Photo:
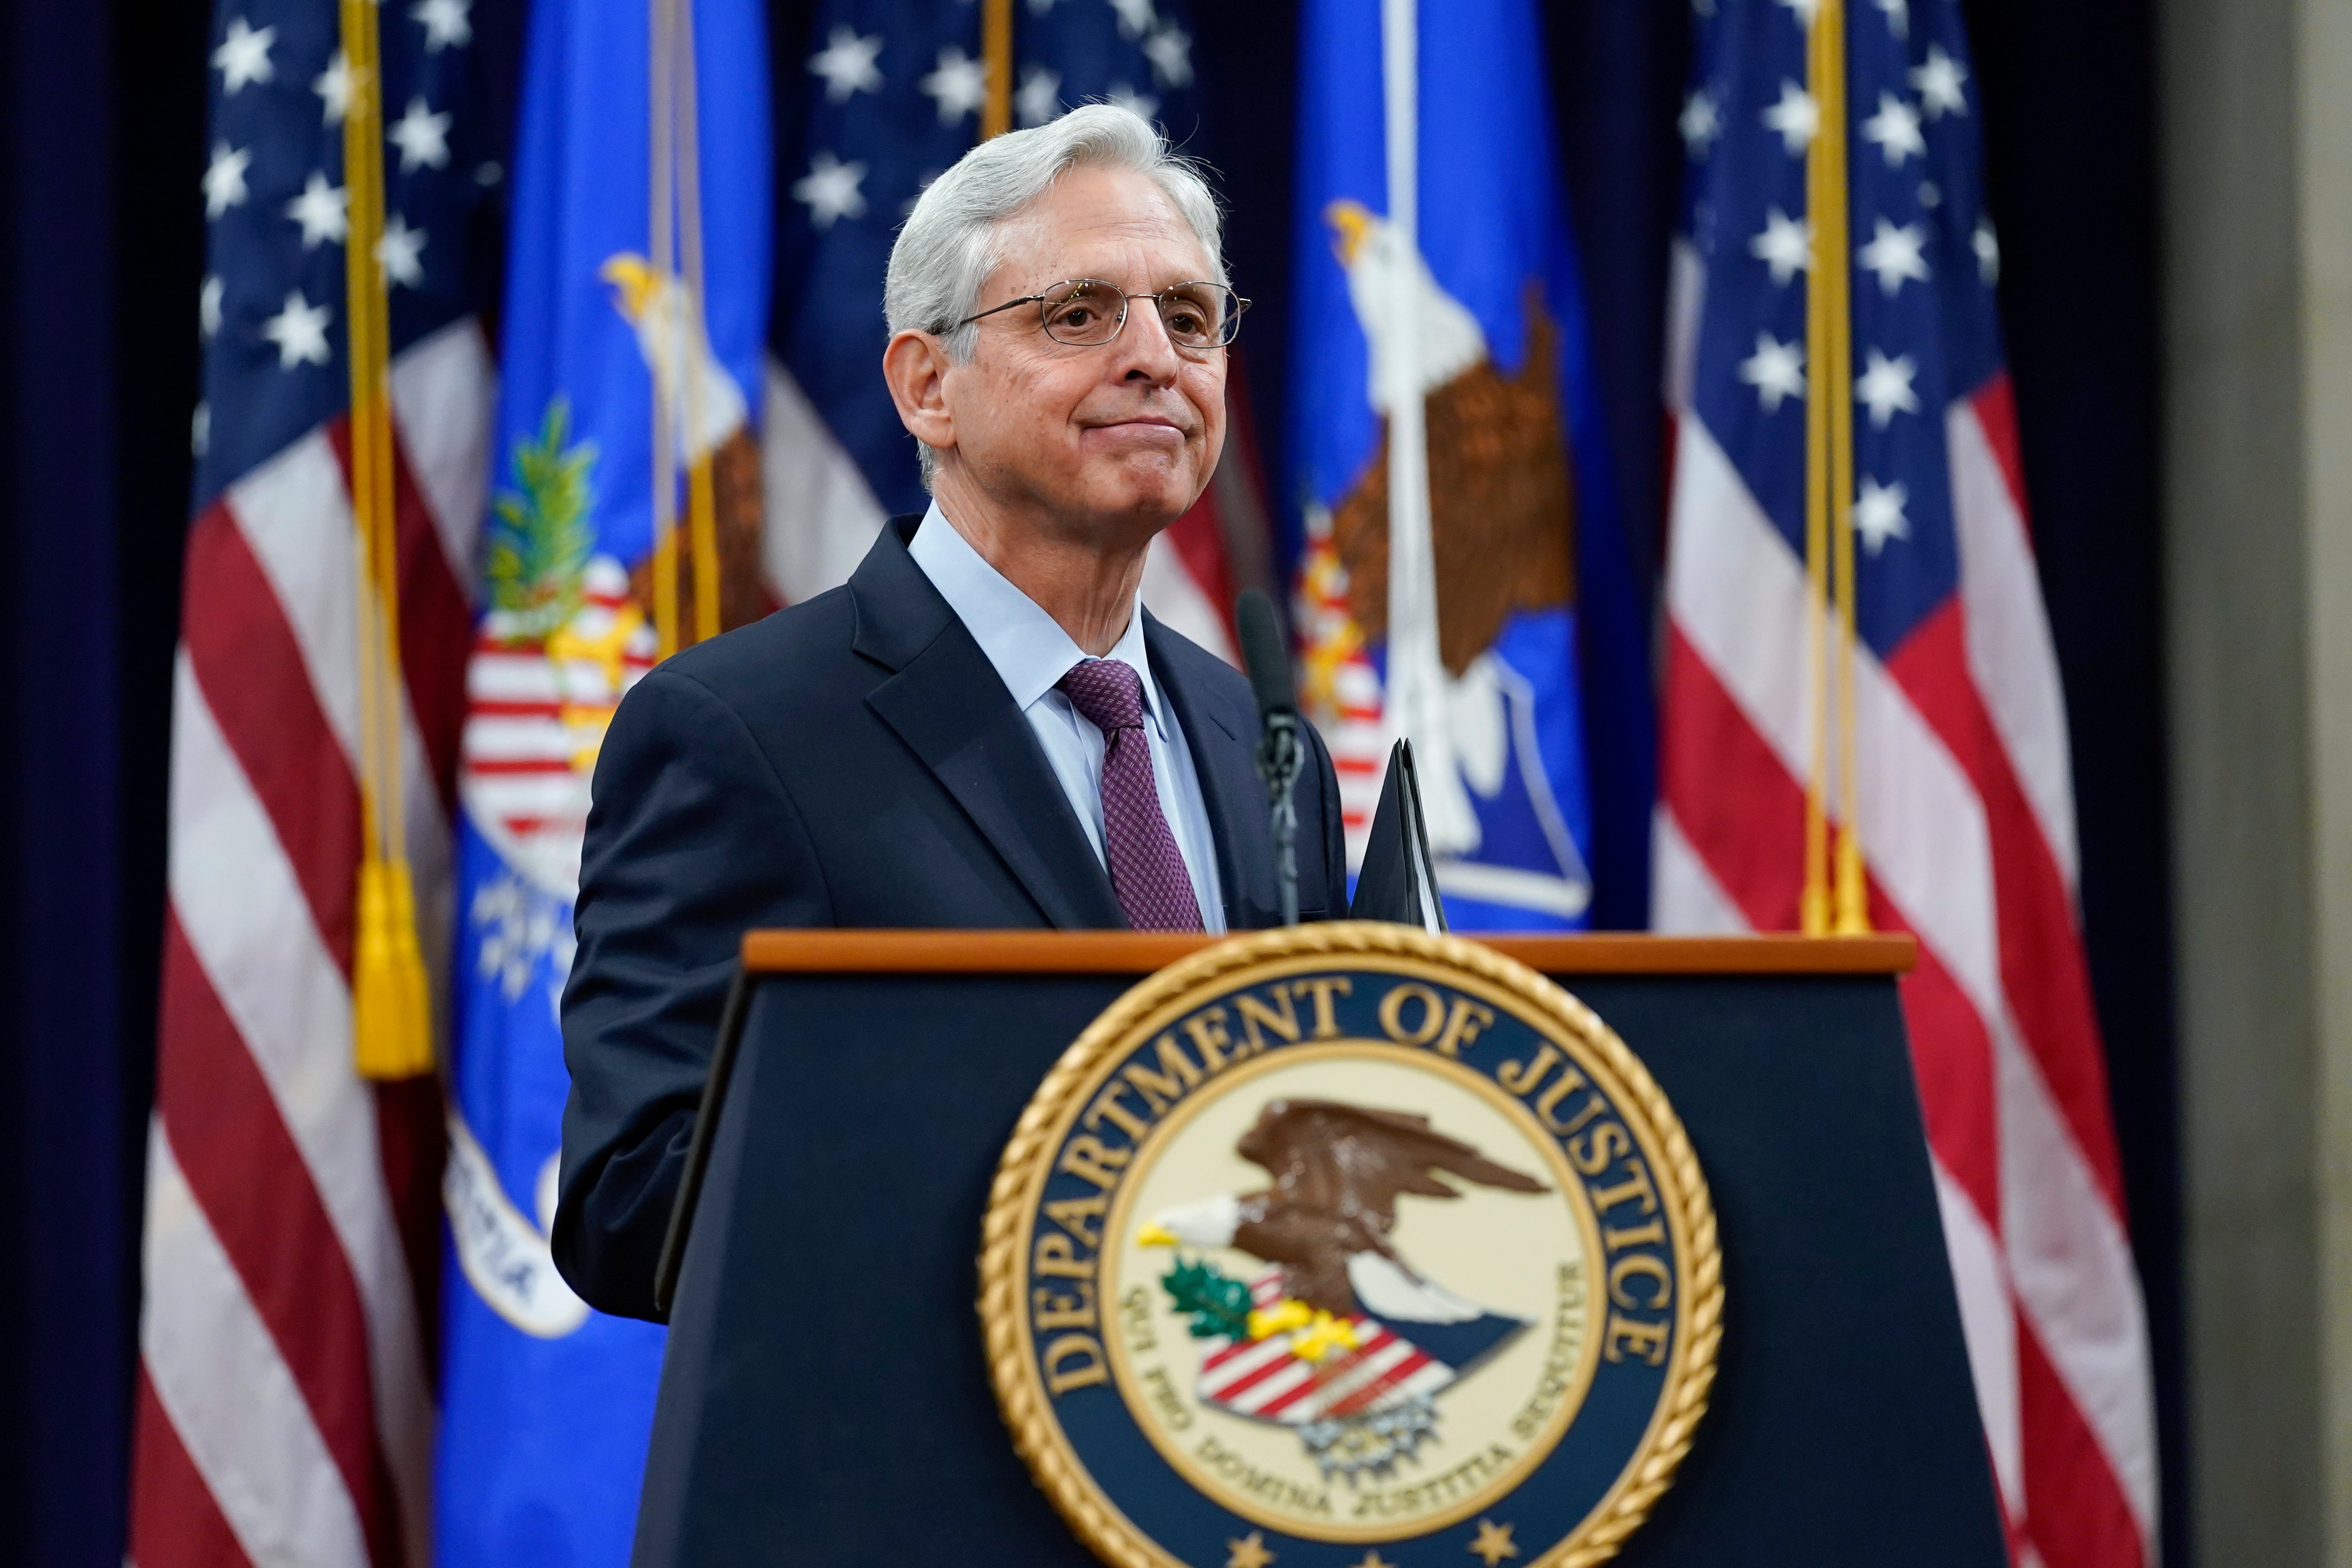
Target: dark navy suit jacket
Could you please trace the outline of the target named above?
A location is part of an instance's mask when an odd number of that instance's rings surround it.
[[[726,990],[745,930],[756,927],[967,928],[1120,928],[1126,923],[1111,886],[1029,724],[977,643],[907,552],[919,518],[893,519],[846,585],[676,656],[649,673],[619,705],[596,764],[576,916],[577,949],[562,1013],[572,1089],[563,1121],[561,1198],[551,1241],[559,1268],[585,1300],[608,1312],[652,1318],[652,1282]],[[1145,640],[1154,677],[1183,729],[1212,825],[1228,930],[1278,924],[1267,798],[1253,766],[1259,723],[1248,682],[1226,664],[1146,615]],[[1301,918],[1343,918],[1347,910],[1340,808],[1332,762],[1309,727],[1314,760],[1297,789]]]

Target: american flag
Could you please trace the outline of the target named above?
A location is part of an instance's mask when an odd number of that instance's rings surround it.
[[[2018,1563],[2123,1568],[2156,1558],[2158,1488],[2147,1342],[2078,921],[2074,816],[2063,701],[2039,587],[1994,298],[2000,255],[1981,199],[1976,89],[1958,0],[1866,0],[1847,16],[1853,375],[1857,808],[1873,924],[1917,935],[1922,961],[1902,986],[1945,1226],[1988,1446]],[[1674,434],[1662,804],[1655,841],[1657,924],[1682,931],[1790,929],[1798,923],[1807,777],[1816,710],[1806,681],[1805,399],[1825,392],[1806,363],[1806,150],[1821,119],[1807,88],[1806,35],[1824,0],[1700,0],[1696,71],[1679,121],[1689,158],[1681,236],[1674,253],[1667,394]]]
[[[149,1148],[131,1555],[142,1566],[425,1563],[430,1548],[431,1365],[441,1110],[435,1080],[373,1086],[353,1072],[351,990],[354,883],[361,857],[355,530],[352,507],[344,252],[351,229],[341,139],[353,86],[331,0],[221,0],[214,22],[205,199],[210,236],[200,306],[205,393],[193,431],[199,461],[176,668],[160,1058]],[[448,950],[448,845],[475,532],[481,514],[492,378],[470,291],[478,217],[501,177],[478,139],[470,0],[406,0],[380,6],[385,223],[379,252],[390,292],[408,853],[418,876],[424,951],[436,964]]]

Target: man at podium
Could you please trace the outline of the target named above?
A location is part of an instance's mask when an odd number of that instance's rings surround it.
[[[606,1312],[654,1317],[652,1283],[740,935],[749,927],[1246,929],[1279,923],[1268,808],[1253,761],[1259,718],[1244,678],[1140,609],[1137,595],[1148,544],[1206,488],[1223,445],[1227,356],[1244,305],[1226,282],[1217,206],[1199,171],[1128,110],[1097,105],[980,144],[927,188],[894,245],[885,294],[891,337],[881,367],[934,498],[928,512],[892,519],[846,585],[677,655],[651,672],[619,706],[595,770],[563,1023],[571,1077],[553,1257],[580,1295]],[[1297,790],[1301,918],[1347,913],[1340,806],[1330,757],[1309,730],[1313,779]]]

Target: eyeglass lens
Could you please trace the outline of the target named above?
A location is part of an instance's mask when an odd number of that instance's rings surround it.
[[[1056,289],[1042,301],[1045,331],[1056,341],[1083,347],[1109,342],[1120,331],[1128,301],[1119,289],[1101,279],[1078,279]],[[1181,348],[1204,349],[1231,343],[1239,321],[1234,291],[1212,283],[1188,281],[1151,297],[1171,341]]]

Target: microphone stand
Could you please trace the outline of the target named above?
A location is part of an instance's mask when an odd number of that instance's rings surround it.
[[[1251,587],[1236,597],[1235,627],[1263,729],[1255,757],[1256,772],[1267,788],[1281,919],[1286,927],[1298,922],[1297,872],[1296,847],[1297,823],[1293,793],[1307,747],[1298,713],[1293,673],[1274,605],[1264,591]]]
[[[1286,710],[1265,712],[1261,738],[1255,752],[1255,769],[1266,786],[1271,810],[1271,825],[1282,922],[1288,927],[1298,923],[1297,865],[1296,847],[1297,820],[1293,793],[1304,757],[1297,714]]]

